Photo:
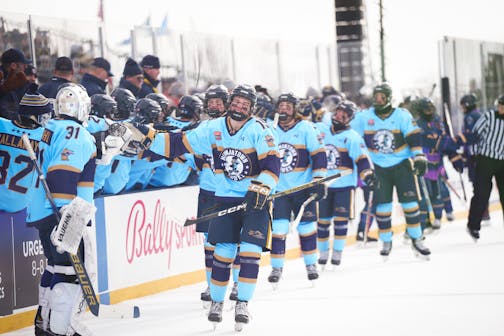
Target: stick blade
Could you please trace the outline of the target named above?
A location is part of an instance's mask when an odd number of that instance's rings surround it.
[[[113,305],[100,305],[99,310],[98,317],[107,318],[121,319],[140,318],[140,310],[138,306],[132,306],[124,304],[117,304]]]

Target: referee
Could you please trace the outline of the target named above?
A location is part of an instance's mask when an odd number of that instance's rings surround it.
[[[476,167],[474,185],[474,193],[471,202],[468,219],[467,230],[471,237],[476,241],[479,237],[480,224],[482,219],[483,214],[488,205],[492,184],[492,178],[495,176],[499,193],[501,205],[504,212],[504,94],[497,99],[496,107],[496,111],[488,111],[480,117],[474,126],[473,131],[477,145],[476,159]]]

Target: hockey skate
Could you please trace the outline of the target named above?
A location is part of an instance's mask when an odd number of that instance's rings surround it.
[[[477,243],[478,239],[480,238],[479,231],[477,230],[473,230],[467,227],[466,229],[468,233],[475,243]]]
[[[433,223],[432,224],[432,228],[433,232],[435,232],[441,228],[441,220],[439,219],[435,219]]]
[[[238,283],[236,282],[234,282],[229,296],[229,300],[233,301],[237,301],[238,299]]]
[[[212,299],[211,300],[210,289],[208,285],[207,287],[204,292],[203,291],[200,295],[200,298],[203,303],[203,307],[204,309],[208,309],[210,306]]]
[[[383,257],[384,261],[387,261],[392,248],[392,241],[388,242],[383,242],[382,249],[380,252],[380,255]]]
[[[215,330],[217,326],[218,323],[222,322],[223,302],[218,302],[212,301],[208,315],[208,320],[213,323],[214,329]]]
[[[283,268],[281,268],[273,267],[271,272],[268,278],[268,281],[272,284],[273,288],[273,290],[277,290],[278,288],[278,283],[282,275]]]
[[[242,331],[244,325],[249,323],[248,301],[237,301],[235,308],[235,331],[239,332]]]
[[[327,264],[329,252],[327,251],[321,251],[320,254],[318,261],[318,263],[321,267],[322,272],[325,268],[326,263]]]
[[[341,264],[342,252],[343,251],[339,251],[333,250],[333,252],[331,260],[331,264],[337,266]]]
[[[313,265],[306,265],[307,274],[308,280],[310,280],[312,284],[313,287],[315,284],[314,280],[318,279],[319,275],[315,264],[311,264]]]
[[[412,248],[416,256],[425,260],[430,260],[430,254],[431,254],[430,250],[423,245],[423,241],[422,237],[416,239],[412,239]]]
[[[447,212],[446,215],[446,219],[449,221],[454,221],[455,217],[453,213],[454,212]]]

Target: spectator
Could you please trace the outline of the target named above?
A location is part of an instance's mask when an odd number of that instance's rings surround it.
[[[37,84],[37,79],[38,77],[37,72],[37,68],[34,66],[30,64],[26,66],[25,73],[27,79],[29,83],[33,83]]]
[[[127,59],[123,72],[123,77],[121,78],[119,87],[124,88],[130,90],[137,99],[144,79],[143,72],[137,62],[131,58]]]
[[[106,94],[106,88],[109,82],[109,78],[114,76],[111,72],[111,65],[105,58],[99,57],[94,59],[90,66],[88,71],[83,77],[80,84],[86,88],[87,92],[90,97],[96,94]]]
[[[0,116],[10,119],[15,115],[20,101],[24,94],[26,88],[27,80],[26,76],[24,72],[29,61],[27,60],[22,52],[16,49],[9,49],[2,54],[1,59],[1,72],[4,79],[0,86]]]
[[[142,60],[140,64],[143,70],[144,79],[139,93],[139,98],[143,98],[152,93],[159,93],[159,90],[157,88],[160,82],[159,78],[160,72],[160,62],[158,57],[151,55],[146,55]]]
[[[57,59],[55,63],[55,68],[52,79],[40,87],[39,92],[46,97],[55,99],[59,88],[62,85],[71,82],[74,74],[73,63],[69,57],[63,56]]]

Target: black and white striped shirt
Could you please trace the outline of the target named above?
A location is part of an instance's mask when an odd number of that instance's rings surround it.
[[[477,154],[487,157],[499,160],[504,160],[504,116],[499,116],[498,111],[488,111],[479,118],[474,126],[472,131],[477,137],[477,149],[476,147]]]

